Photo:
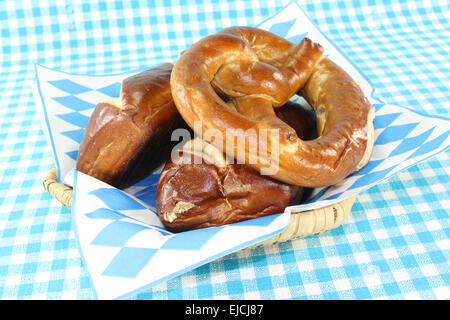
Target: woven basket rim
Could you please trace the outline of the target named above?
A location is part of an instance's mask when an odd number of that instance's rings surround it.
[[[263,245],[269,245],[299,238],[303,238],[310,235],[318,235],[336,228],[342,224],[350,212],[357,195],[356,195],[328,206],[316,209],[299,212],[293,212],[290,216],[290,221],[288,226],[283,232],[250,247],[253,248]],[[43,181],[44,188],[62,204],[71,209],[72,205],[72,198],[73,190],[71,186],[58,182],[56,167],[52,167]]]

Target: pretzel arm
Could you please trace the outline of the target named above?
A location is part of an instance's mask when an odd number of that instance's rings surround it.
[[[271,101],[274,107],[279,107],[285,104],[299,89],[303,87],[310,75],[314,67],[318,62],[322,55],[322,48],[306,37],[297,45],[291,44],[290,51],[293,54],[284,59],[282,64],[275,58],[272,60],[264,59],[268,62],[241,60],[235,60],[222,66],[215,75],[212,81],[213,87],[223,94],[230,97],[255,96],[263,97]],[[276,67],[272,64],[279,65]]]

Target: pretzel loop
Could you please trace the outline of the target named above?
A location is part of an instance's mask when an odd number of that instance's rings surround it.
[[[300,186],[319,187],[336,183],[365,161],[371,150],[368,142],[371,105],[349,75],[330,60],[322,57],[323,48],[306,37],[297,45],[266,31],[248,27],[231,27],[200,40],[182,54],[173,69],[171,76],[171,89],[176,107],[188,125],[199,135],[204,137],[204,133],[211,129],[222,133],[222,139],[205,138],[208,142],[223,150],[234,150],[233,156],[244,151],[244,162],[258,170],[271,163],[277,162],[277,171],[270,174],[275,178],[284,182]],[[283,105],[301,89],[303,95],[316,112],[320,137],[311,141],[300,140],[292,128],[277,118],[273,109]],[[263,130],[276,131],[279,135],[269,137],[266,142],[253,136],[248,132],[259,132]],[[226,138],[231,131],[245,145],[239,144]],[[223,101],[219,94],[232,99],[232,106]],[[271,151],[265,154],[255,153],[260,148]],[[278,147],[277,152],[271,152],[275,143]],[[255,158],[259,160],[254,163],[248,160]],[[201,126],[195,125],[200,120]]]

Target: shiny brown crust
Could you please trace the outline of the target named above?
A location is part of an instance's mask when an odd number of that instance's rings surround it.
[[[245,163],[261,171],[269,163],[279,163],[278,171],[271,175],[278,180],[299,186],[320,187],[335,184],[353,171],[371,148],[368,144],[368,128],[371,106],[361,90],[347,73],[327,58],[322,58],[322,47],[306,38],[296,45],[266,31],[248,27],[232,27],[202,39],[185,51],[174,66],[171,79],[172,94],[177,108],[188,125],[201,137],[210,129],[221,131],[223,140],[205,139],[219,148],[226,145],[226,150],[235,150],[234,155],[239,153],[235,142],[226,139],[227,130],[234,133],[238,141],[245,141]],[[273,108],[283,104],[302,88],[302,93],[317,113],[321,136],[313,141],[304,141],[298,137],[294,130],[277,119]],[[268,140],[266,147],[246,133],[262,130],[280,132],[276,139]],[[266,156],[255,153],[257,144],[267,150],[277,142],[279,146],[279,153],[270,153]],[[229,107],[216,93],[232,98],[236,108]],[[248,160],[258,158],[256,165]]]
[[[211,145],[205,144],[216,152],[208,152],[204,149],[199,153],[185,146],[173,160],[169,159],[161,173],[157,186],[156,201],[158,213],[162,222],[169,231],[177,232],[201,228],[219,226],[282,212],[287,206],[300,202],[306,188],[291,185],[278,181],[268,176],[264,176],[249,166],[235,163],[227,164],[224,156]],[[279,118],[296,129],[299,136],[306,140],[317,138],[317,132],[313,115],[296,103],[289,102],[284,106],[276,110]]]
[[[99,103],[96,107],[88,122],[79,150],[76,169],[119,188],[124,188],[144,177],[166,161],[172,149],[171,134],[174,129],[186,126],[174,105],[169,84],[173,64],[165,64],[142,72],[123,80],[119,99],[115,98]]]

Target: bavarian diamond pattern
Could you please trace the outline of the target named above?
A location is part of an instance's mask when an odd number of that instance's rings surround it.
[[[89,88],[81,85],[77,83],[67,79],[64,79],[60,80],[48,81],[49,83],[62,91],[66,92],[69,94],[74,95],[86,92],[92,90]],[[63,98],[54,98],[55,100],[58,99],[63,99],[66,97],[61,97]],[[92,106],[88,105],[88,109]],[[72,97],[74,96],[68,96],[68,98]]]
[[[178,233],[173,233],[165,229],[156,213],[148,206],[133,196],[86,175],[75,171],[73,211],[79,243],[85,257],[88,268],[96,286],[99,297],[120,297],[145,284],[160,282],[164,279],[228,253],[274,235],[286,227],[289,221],[289,213],[273,215],[227,226],[201,229]],[[124,279],[128,280],[127,284],[123,285]],[[152,192],[153,198],[156,192]]]
[[[44,116],[46,127],[52,141],[55,161],[58,171],[58,179],[63,182],[72,185],[72,173],[71,171],[75,166],[78,153],[78,148],[90,116],[98,102],[115,97],[119,97],[121,80],[134,73],[129,73],[105,78],[99,77],[79,76],[50,70],[42,66],[36,65],[36,72],[38,80],[35,93],[45,112]],[[38,73],[46,73],[45,80]]]
[[[60,134],[74,141],[75,143],[80,144],[89,119],[89,114],[87,115],[82,113],[83,111],[92,112],[96,105],[88,101],[84,100],[82,94],[95,91],[94,89],[82,85],[70,79],[62,79],[58,80],[48,81],[48,83],[69,95],[53,97],[52,99],[62,106],[74,111],[57,115],[57,117],[74,126],[78,127],[80,129],[59,132]],[[96,90],[110,97],[118,97],[120,94],[120,82],[116,82]],[[78,153],[76,148],[75,150],[65,151],[65,154],[75,161],[76,160]]]

